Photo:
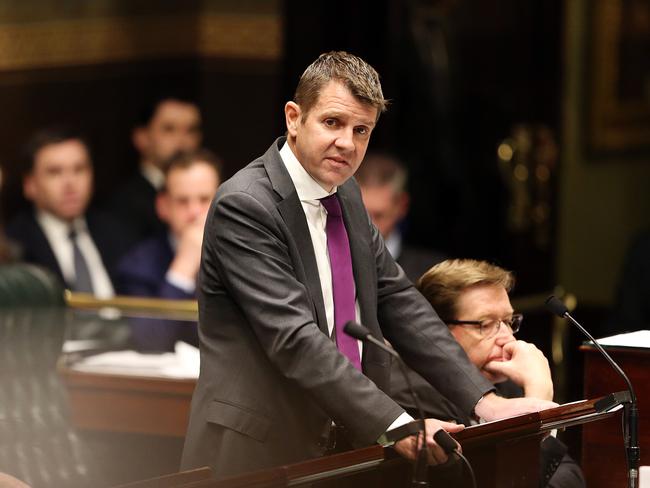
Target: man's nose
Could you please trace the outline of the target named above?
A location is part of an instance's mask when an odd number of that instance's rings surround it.
[[[193,150],[195,147],[195,138],[193,134],[189,133],[181,133],[177,135],[176,144],[179,151],[185,152]]]
[[[355,147],[353,138],[354,136],[354,132],[353,128],[348,129],[346,128],[340,132],[336,142],[336,146],[346,151],[353,151]]]
[[[497,333],[496,340],[497,344],[503,345],[514,340],[514,336],[509,326],[505,323],[502,320],[499,325],[499,329]]]

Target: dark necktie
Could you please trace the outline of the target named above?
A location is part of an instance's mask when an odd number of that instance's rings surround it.
[[[344,225],[340,203],[336,193],[320,200],[327,211],[326,236],[331,268],[334,309],[335,334],[338,349],[347,357],[357,369],[361,370],[361,364],[357,340],[344,333],[343,328],[348,321],[356,319],[355,308],[355,287],[349,241],[347,232]]]
[[[74,262],[75,280],[73,287],[75,292],[93,293],[92,281],[87,263],[77,244],[77,238],[78,234],[73,227],[69,232],[69,237],[72,245]]]

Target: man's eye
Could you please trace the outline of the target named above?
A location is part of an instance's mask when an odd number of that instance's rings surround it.
[[[367,127],[358,127],[357,126],[356,131],[359,135],[368,135],[370,131],[369,130]]]
[[[327,118],[329,119],[325,119],[324,123],[329,127],[335,127],[337,124],[337,120],[332,118]]]

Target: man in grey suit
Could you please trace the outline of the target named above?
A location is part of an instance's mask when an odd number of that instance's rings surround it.
[[[361,59],[343,52],[322,54],[302,75],[293,101],[285,105],[287,137],[276,140],[266,152],[221,186],[209,212],[205,228],[198,293],[201,372],[194,395],[182,467],[211,466],[218,477],[295,462],[323,455],[333,434],[344,435],[354,448],[382,441],[386,432],[412,419],[381,390],[388,389],[389,355],[370,344],[350,344],[341,327],[348,319],[360,320],[378,339],[388,339],[411,367],[469,412],[492,419],[547,407],[553,403],[529,399],[504,400],[493,394],[493,385],[479,374],[425,299],[415,289],[387,251],[381,237],[364,208],[356,181],[351,178],[363,159],[371,133],[385,104],[377,73]],[[441,427],[453,432],[463,427],[427,418],[427,443],[432,464],[446,461],[446,456],[432,438]],[[416,439],[409,437],[394,444],[399,454],[414,459]]]

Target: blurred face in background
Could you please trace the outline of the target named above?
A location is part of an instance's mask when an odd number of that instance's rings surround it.
[[[399,192],[394,189],[393,185],[388,184],[386,185],[360,185],[363,202],[373,222],[385,240],[389,236],[399,222],[407,215],[409,199],[405,192]]]
[[[84,214],[92,196],[93,175],[92,166],[88,150],[84,143],[76,138],[47,145],[35,153],[32,171],[24,178],[23,189],[25,197],[32,202],[37,209],[47,211],[63,220],[70,221]]]
[[[201,116],[198,107],[194,104],[176,100],[171,99],[160,102],[147,126],[135,128],[133,135],[133,141],[136,148],[140,153],[142,161],[162,169],[164,162],[174,155],[180,152],[187,152],[195,150],[199,147],[202,138],[201,127]]]
[[[166,190],[160,193],[157,199],[157,211],[160,218],[167,223],[172,233],[178,238],[188,226],[199,222],[203,225],[212,200],[220,183],[219,176],[212,165],[202,162],[196,162],[185,168],[174,168],[168,173],[166,183]]]

